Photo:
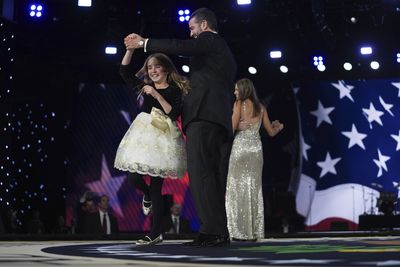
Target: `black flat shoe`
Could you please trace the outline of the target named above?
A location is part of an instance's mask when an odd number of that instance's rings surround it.
[[[203,246],[208,247],[221,247],[230,246],[230,240],[229,236],[224,236],[221,235],[217,236],[213,239],[208,240],[204,242]]]
[[[256,242],[257,241],[256,237],[255,239],[246,239],[232,238],[232,241],[245,242]]]
[[[199,247],[204,246],[204,242],[209,239],[210,239],[210,236],[204,234],[200,234],[192,241],[191,241],[183,243],[184,246],[197,247]]]

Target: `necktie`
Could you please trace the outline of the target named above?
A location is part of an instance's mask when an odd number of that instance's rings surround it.
[[[104,234],[107,234],[107,222],[106,213],[104,213],[102,221],[102,229]]]
[[[179,218],[175,217],[173,219],[174,230],[177,235],[178,233],[178,219]]]

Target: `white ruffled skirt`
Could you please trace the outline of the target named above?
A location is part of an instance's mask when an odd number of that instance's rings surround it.
[[[139,173],[140,174],[174,179],[183,177],[186,171],[187,164],[185,146],[183,138],[174,121],[170,126],[174,128],[165,132],[155,127],[151,124],[152,118],[150,114],[141,111],[133,122],[121,141],[117,150],[114,167],[120,170]],[[171,134],[172,131],[176,134]]]

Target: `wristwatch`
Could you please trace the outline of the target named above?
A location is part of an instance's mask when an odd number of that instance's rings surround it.
[[[140,40],[138,43],[138,44],[140,47],[144,47],[144,40]]]

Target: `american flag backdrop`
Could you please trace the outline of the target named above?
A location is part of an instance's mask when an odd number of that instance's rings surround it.
[[[345,221],[350,224],[350,229],[356,229],[358,222],[359,215],[366,214],[379,214],[377,203],[379,197],[382,192],[391,192],[398,199],[400,195],[399,191],[400,175],[400,79],[395,79],[389,80],[354,80],[318,81],[299,84],[293,88],[297,98],[301,124],[301,138],[302,168],[299,186],[297,191],[296,200],[297,211],[305,217],[306,227],[311,230],[329,230],[330,223],[334,221]],[[395,207],[399,212],[398,202]]]

